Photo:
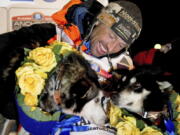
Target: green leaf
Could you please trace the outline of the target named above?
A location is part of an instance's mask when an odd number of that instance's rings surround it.
[[[15,85],[15,93],[19,93],[20,91],[20,89],[18,85]]]
[[[71,51],[67,51],[67,52],[63,54],[63,58],[67,57],[68,56],[73,52]]]
[[[55,53],[56,61],[58,62],[62,60],[62,55],[56,55]]]
[[[134,116],[130,114],[129,113],[126,109],[124,109],[122,108],[121,110],[122,110],[123,115],[130,116]]]
[[[173,112],[173,118],[176,119],[180,113],[180,112],[174,111]]]
[[[145,124],[143,120],[136,120],[136,127],[140,129],[141,131],[144,127],[145,129]]]
[[[173,102],[175,101],[178,95],[175,91],[174,94],[173,92],[170,96],[170,101]]]
[[[21,65],[22,65],[28,62],[30,63],[34,63],[34,60],[28,59],[26,56],[22,62],[21,61]]]
[[[26,48],[24,48],[24,54],[27,56],[31,50],[32,49]]]
[[[59,53],[62,47],[61,45],[54,45],[53,49],[51,50],[57,55],[59,55]]]
[[[62,45],[57,44],[56,46],[55,44],[52,50],[54,52],[56,59],[57,63],[58,62],[62,60],[62,55],[59,54],[60,51],[62,47]]]

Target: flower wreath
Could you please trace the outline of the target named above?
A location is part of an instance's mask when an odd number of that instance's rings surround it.
[[[167,119],[169,120],[164,121],[166,126],[166,131],[164,132],[156,126],[155,125],[151,126],[149,126],[142,120],[140,120],[136,118],[132,115],[128,114],[128,112],[127,111],[116,106],[112,104],[110,106],[109,114],[110,124],[116,128],[117,130],[117,135],[175,135],[180,134],[180,95],[177,93],[173,91],[171,95],[170,96],[170,101],[171,105],[172,119]]]
[[[15,71],[17,80],[16,85],[17,105],[19,117],[20,124],[29,132],[35,134],[41,135],[48,134],[53,134],[57,131],[53,129],[56,127],[60,129],[63,124],[67,127],[67,122],[71,121],[72,122],[76,122],[80,119],[79,118],[74,116],[72,119],[67,119],[70,120],[63,123],[63,120],[60,124],[60,120],[62,119],[61,111],[58,111],[52,114],[49,113],[42,110],[38,105],[39,100],[41,96],[41,94],[45,86],[46,81],[56,67],[57,63],[67,56],[73,52],[78,53],[80,53],[78,51],[68,44],[64,42],[60,42],[54,41],[51,45],[43,47],[39,47],[33,50],[25,49],[25,52],[26,56],[23,61],[21,66]],[[70,118],[72,116],[66,116],[66,118]],[[64,117],[63,115],[63,119],[64,121]]]

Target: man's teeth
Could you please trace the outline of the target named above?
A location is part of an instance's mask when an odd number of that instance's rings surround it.
[[[107,50],[101,43],[100,48],[103,52],[104,52],[108,51]]]

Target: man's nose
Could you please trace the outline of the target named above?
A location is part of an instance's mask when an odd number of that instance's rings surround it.
[[[117,50],[115,50],[117,43],[116,45],[116,41],[112,41],[114,42],[109,42],[107,45],[107,50],[111,53],[115,51]]]

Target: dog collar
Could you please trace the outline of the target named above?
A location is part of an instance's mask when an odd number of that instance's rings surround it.
[[[108,97],[103,96],[101,99],[101,105],[105,114],[107,114],[108,110],[109,110],[110,102],[110,98]]]
[[[163,124],[160,122],[163,122],[165,126],[166,130],[169,133],[167,134],[174,135],[175,135],[175,126],[173,122],[172,123],[173,117],[173,110],[171,104],[171,102],[169,102],[167,103],[167,107],[166,107],[161,111],[148,111],[150,112],[145,111],[143,112],[142,117],[146,119],[150,119],[155,125],[158,125],[156,126]]]
[[[144,118],[148,118],[152,120],[154,120],[158,119],[158,116],[159,118],[162,114],[165,115],[166,114],[167,116],[167,112],[163,111],[148,111],[150,112],[145,111],[144,113],[143,111],[142,117]]]

